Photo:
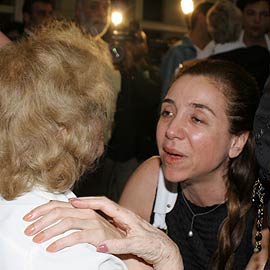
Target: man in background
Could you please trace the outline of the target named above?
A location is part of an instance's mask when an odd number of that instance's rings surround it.
[[[168,90],[171,80],[175,73],[175,70],[180,66],[178,65],[184,62],[184,61],[193,59],[199,56],[198,55],[203,53],[202,57],[208,57],[214,45],[211,41],[211,38],[207,30],[206,17],[208,10],[212,7],[213,3],[209,2],[200,2],[195,8],[189,18],[188,23],[188,35],[183,38],[180,42],[171,47],[164,57],[161,65],[162,87],[162,97],[164,97]]]
[[[267,34],[269,30],[270,22],[270,0],[237,0],[237,6],[242,10],[243,16],[243,30],[240,36],[240,41],[244,43],[242,44],[246,47],[257,45],[264,47],[270,50],[270,40]]]
[[[93,36],[98,36],[102,37],[108,29],[110,23],[111,1],[109,0],[77,0],[76,2],[75,15],[75,19],[78,24],[83,30],[85,32]]]
[[[23,6],[23,11],[24,31],[25,35],[31,35],[32,31],[33,28],[39,25],[52,18],[54,10],[54,1],[52,0],[25,0]]]

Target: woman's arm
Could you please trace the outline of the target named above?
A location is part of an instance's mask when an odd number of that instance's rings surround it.
[[[160,159],[158,156],[154,156],[143,162],[135,171],[131,176],[128,181],[126,185],[119,201],[119,204],[137,214],[147,221],[149,222],[153,206],[158,180],[160,165]]]

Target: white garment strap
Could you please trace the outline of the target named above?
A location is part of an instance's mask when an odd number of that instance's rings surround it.
[[[158,183],[155,201],[154,208],[153,212],[154,212],[153,226],[157,227],[158,228],[166,230],[167,226],[165,220],[166,214],[172,210],[176,201],[177,197],[177,189],[178,183],[176,183],[168,182],[164,177],[163,172],[161,167],[160,169]]]

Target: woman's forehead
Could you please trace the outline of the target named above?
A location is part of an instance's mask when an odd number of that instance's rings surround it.
[[[225,108],[227,100],[223,92],[223,87],[217,83],[215,83],[205,76],[197,75],[184,75],[176,80],[172,85],[165,99],[172,100],[175,105],[176,106],[185,104],[191,106],[196,107],[200,106],[202,107],[207,106],[207,107],[215,109],[215,107]],[[198,103],[198,106],[193,105]]]

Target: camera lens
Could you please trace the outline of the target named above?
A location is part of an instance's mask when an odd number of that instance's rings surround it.
[[[113,60],[114,64],[118,64],[122,62],[124,60],[125,56],[125,50],[119,43],[118,45],[114,44],[112,46],[111,44],[110,50],[113,57]]]

